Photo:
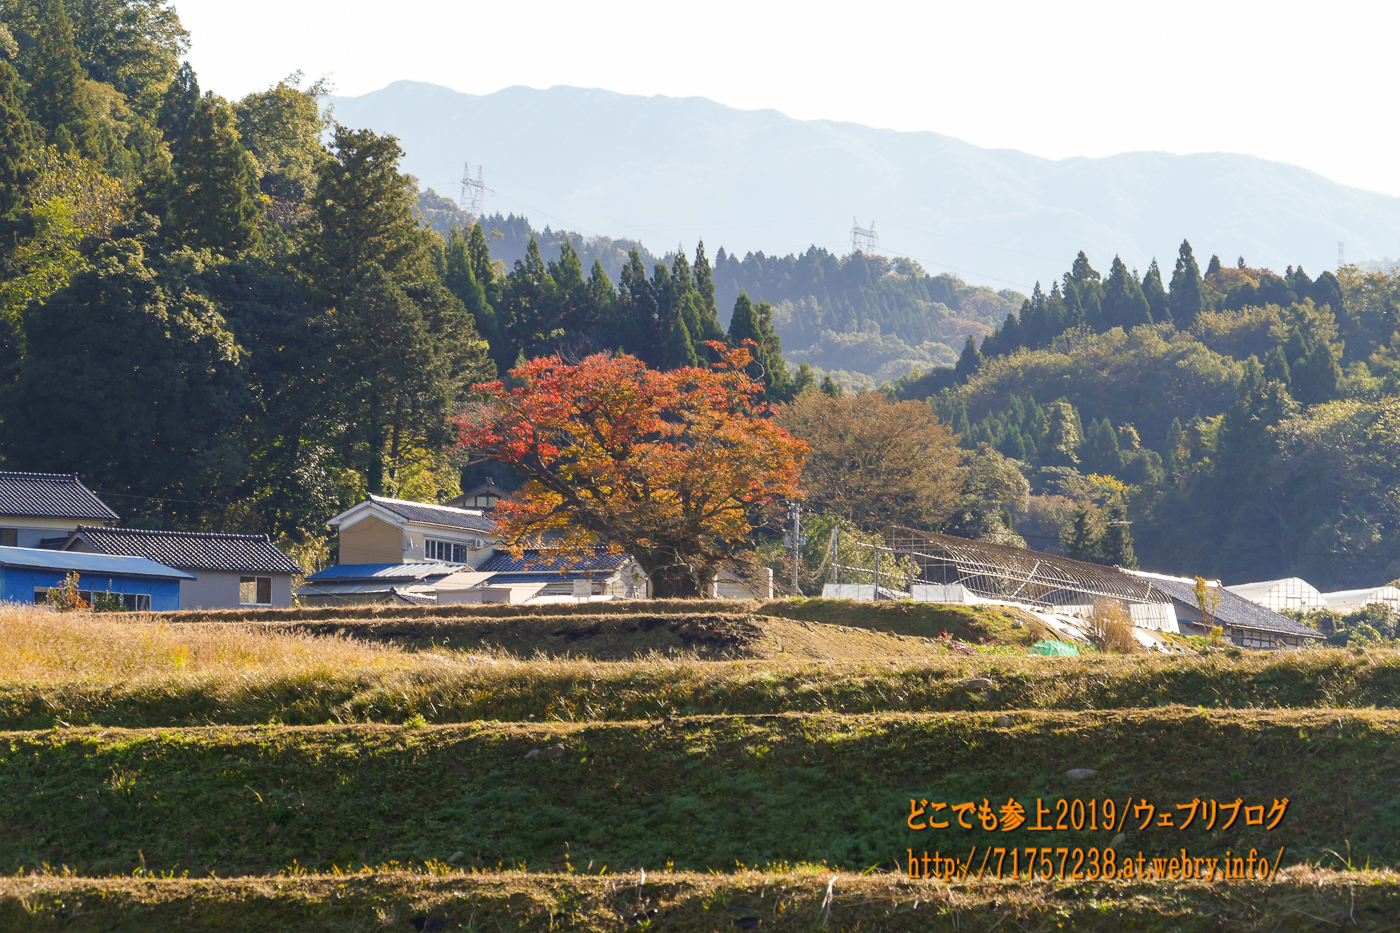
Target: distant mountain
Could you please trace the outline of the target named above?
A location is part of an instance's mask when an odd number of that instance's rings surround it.
[[[398,82],[365,96],[332,98],[338,121],[399,136],[406,151],[405,168],[440,192],[455,193],[464,160],[485,166],[486,210],[527,215],[535,225],[643,241],[659,254],[703,237],[712,256],[722,245],[732,254],[801,252],[814,243],[841,254],[849,251],[852,219],[876,223],[883,253],[917,259],[932,273],[956,270],[972,283],[1026,289],[1038,279],[1049,284],[1083,248],[1098,269],[1106,269],[1115,253],[1140,270],[1155,256],[1168,276],[1181,238],[1189,238],[1202,262],[1215,252],[1229,265],[1242,254],[1252,266],[1302,265],[1313,274],[1335,266],[1338,241],[1345,241],[1348,258],[1365,259],[1400,254],[1400,198],[1349,188],[1302,168],[1237,154],[1127,153],[1106,158],[1050,160],[1011,150],[989,150],[934,133],[881,130],[848,123],[794,120],[775,111],[741,111],[701,98],[638,97],[591,89],[511,87],[483,97],[417,82]]]

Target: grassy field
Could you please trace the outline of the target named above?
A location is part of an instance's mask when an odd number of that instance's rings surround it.
[[[0,729],[0,929],[307,929],[928,929],[1308,929],[1400,923],[1395,876],[1380,870],[1400,860],[1400,654],[1358,650],[1048,658],[1025,655],[1034,628],[1002,610],[805,600],[769,603],[660,603],[414,612],[362,610],[95,616],[0,610]],[[1283,868],[1271,883],[1243,881],[909,881],[908,851],[961,859],[994,847],[1103,850],[1154,857],[1283,851]],[[1029,822],[1009,829],[910,829],[910,799],[1001,808],[1014,798]],[[1269,807],[1289,799],[1277,826],[1260,825],[1243,809],[1234,826],[1159,826],[1162,811],[1181,821],[1192,800]],[[1113,800],[1116,825],[1073,827],[1072,799],[1095,810]],[[1039,800],[1052,826],[1031,831]]]

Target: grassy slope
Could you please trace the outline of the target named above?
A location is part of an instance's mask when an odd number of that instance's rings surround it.
[[[64,676],[53,681],[0,686],[0,728],[37,729],[67,724],[136,727],[242,724],[401,723],[418,714],[435,723],[538,720],[613,721],[700,714],[759,714],[789,712],[928,712],[1148,708],[1171,704],[1212,708],[1400,707],[1400,655],[1393,651],[1322,650],[1272,653],[1219,652],[1205,657],[1148,657],[1092,656],[1065,658],[935,655],[918,639],[833,632],[830,626],[799,627],[767,626],[751,647],[771,650],[770,660],[719,663],[655,659],[641,664],[473,659],[453,652],[406,656],[388,670],[339,669],[318,665],[294,672],[195,670],[169,665],[140,676]],[[786,660],[820,650],[876,659],[825,662]],[[992,685],[970,690],[964,683],[982,678]]]
[[[503,873],[438,876],[389,871],[341,876],[306,876],[263,879],[83,879],[47,877],[0,879],[0,927],[14,931],[182,930],[213,927],[273,931],[320,929],[448,929],[504,931],[563,929],[586,931],[663,930],[675,933],[744,929],[787,931],[965,931],[1072,929],[1105,933],[1127,930],[1181,933],[1227,929],[1262,933],[1341,928],[1364,930],[1392,929],[1400,904],[1396,874],[1297,870],[1291,883],[1097,883],[1049,884],[901,882],[886,877],[807,872],[765,873],[746,871],[721,876],[679,873],[604,875]]]
[[[1265,803],[1290,797],[1289,816],[1271,833],[1238,824],[1227,832],[1128,828],[1130,850],[1288,848],[1288,863],[1346,847],[1375,864],[1400,860],[1400,714],[1359,711],[1205,711],[1166,709],[1083,713],[1020,712],[1003,728],[985,714],[722,717],[605,725],[401,727],[217,728],[162,731],[65,730],[0,736],[0,812],[7,816],[0,842],[0,869],[11,872],[48,863],[91,874],[131,871],[141,852],[151,871],[270,873],[296,862],[308,867],[445,858],[459,849],[471,865],[562,869],[566,850],[578,866],[595,859],[618,868],[722,869],[778,861],[823,861],[849,869],[893,865],[909,846],[965,852],[973,845],[1106,845],[1112,833],[939,831],[912,832],[905,824],[910,796],[949,801],[1082,797],[1143,798],[1165,808],[1197,797]],[[1065,778],[1070,768],[1095,768],[1099,775],[1077,784]],[[525,755],[558,744],[561,758]]]

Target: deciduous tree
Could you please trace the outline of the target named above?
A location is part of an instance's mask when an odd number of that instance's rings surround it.
[[[812,508],[830,511],[863,526],[878,529],[899,525],[927,527],[944,521],[954,510],[962,489],[963,471],[954,433],[938,419],[929,405],[918,401],[893,402],[881,393],[867,393],[838,399],[822,392],[809,392],[782,408],[778,423],[811,447],[802,479],[803,490]]]
[[[462,444],[477,456],[508,463],[529,479],[521,492],[498,505],[495,515],[500,531],[519,548],[547,534],[562,534],[565,545],[581,547],[602,541],[630,552],[651,578],[654,595],[664,597],[705,595],[718,568],[746,550],[756,519],[768,505],[795,496],[805,445],[775,424],[766,405],[758,401],[760,387],[745,374],[750,352],[744,348],[726,351],[716,366],[656,372],[634,357],[591,356],[574,366],[554,357],[532,360],[511,372],[520,387],[508,391],[500,381],[479,387],[493,402],[462,418]]]

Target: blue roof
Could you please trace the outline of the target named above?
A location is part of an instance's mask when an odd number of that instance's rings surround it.
[[[507,550],[497,550],[476,569],[481,572],[542,574],[551,572],[561,576],[572,574],[613,572],[629,560],[629,554],[621,551],[613,551],[606,547],[599,547],[584,551],[544,549],[525,549],[518,559]]]
[[[80,577],[83,573],[193,580],[196,576],[141,557],[62,551],[34,548],[0,547],[0,567],[9,567],[50,570],[60,572],[77,571]]]
[[[345,564],[329,567],[307,577],[306,582],[323,582],[335,580],[348,581],[418,581],[433,577],[441,577],[469,568],[459,565],[434,562],[415,562],[411,563]]]

